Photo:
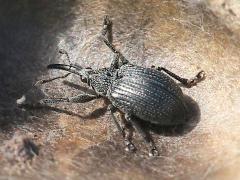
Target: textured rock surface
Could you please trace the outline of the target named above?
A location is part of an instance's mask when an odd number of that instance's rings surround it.
[[[228,27],[233,32],[239,37],[240,35],[240,20],[239,22],[240,16],[240,2],[237,0],[207,0],[206,3],[207,5],[220,20],[220,21]]]
[[[40,144],[39,156],[36,156],[30,164],[22,166],[17,164],[13,166],[4,159],[4,151],[0,156],[0,179],[5,179],[10,176],[14,179],[60,179],[152,179],[227,179],[236,179],[240,176],[239,171],[239,158],[240,140],[239,131],[240,123],[239,119],[240,111],[240,45],[236,35],[224,25],[222,20],[216,16],[199,1],[135,1],[89,1],[85,0],[70,1],[44,0],[35,2],[27,0],[20,1],[1,2],[0,13],[0,114],[0,142],[2,147],[5,140],[10,140],[16,131],[33,136],[36,144]],[[99,100],[84,104],[64,104],[47,108],[22,110],[16,107],[15,103],[24,93],[28,101],[33,102],[47,95],[58,97],[67,96],[75,94],[84,87],[74,85],[68,82],[81,84],[75,76],[68,77],[67,82],[57,81],[38,87],[31,86],[39,79],[48,78],[62,73],[57,71],[49,72],[44,69],[46,65],[53,62],[66,62],[65,58],[56,53],[58,48],[65,48],[70,54],[72,61],[77,62],[83,66],[97,68],[109,65],[112,54],[96,37],[101,28],[102,18],[106,13],[113,19],[114,43],[131,62],[148,67],[152,65],[165,67],[184,77],[191,77],[203,68],[207,74],[207,79],[197,86],[190,89],[183,89],[184,93],[192,98],[193,110],[194,114],[192,123],[187,127],[177,128],[167,128],[161,127],[151,128],[155,140],[160,150],[161,156],[154,159],[147,157],[147,149],[138,134],[133,138],[138,150],[135,154],[128,154],[124,149],[123,143],[110,119],[103,101]]]

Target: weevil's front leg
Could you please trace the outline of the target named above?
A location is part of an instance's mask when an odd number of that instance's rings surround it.
[[[104,37],[106,37],[109,42],[112,43],[113,39],[112,32],[112,22],[107,15],[106,17],[105,15],[103,23],[103,27],[101,33]]]
[[[157,69],[159,71],[163,71],[172,77],[180,82],[186,87],[190,88],[200,82],[206,78],[206,75],[204,71],[200,71],[194,78],[189,79],[183,78],[179,76],[165,68],[161,67],[159,67],[155,68],[155,66],[153,66],[151,67]]]
[[[61,98],[52,98],[44,99],[40,100],[39,104],[55,104],[63,102],[81,103],[89,102],[90,101],[98,98],[100,96],[88,94],[81,94],[76,96],[71,97]]]
[[[58,79],[63,79],[69,76],[71,73],[67,73],[61,76],[58,76],[53,78],[47,79],[43,79],[36,82],[34,86],[35,86],[47,83]]]
[[[108,106],[108,110],[110,111],[112,119],[118,130],[121,135],[124,139],[124,143],[126,147],[125,149],[126,151],[130,151],[132,152],[136,150],[135,146],[134,145],[131,141],[131,137],[130,136],[126,136],[124,129],[121,127],[116,118],[114,114],[114,111],[117,109],[112,105],[111,104]]]
[[[150,136],[150,135],[146,133],[146,132],[141,126],[137,120],[138,119],[136,119],[129,114],[125,114],[125,116],[126,120],[130,121],[132,124],[141,135],[146,143],[148,144],[149,148],[149,156],[158,156],[159,154],[159,153],[156,147],[154,142]]]
[[[118,61],[120,65],[121,64],[128,64],[129,62],[120,52],[116,50],[114,46],[103,36],[101,35],[99,38],[110,48],[112,52],[119,56],[119,60]],[[120,63],[119,61],[120,60],[123,62]]]
[[[112,43],[113,38],[112,37],[112,23],[109,18],[108,16],[105,16],[103,24],[103,29],[101,31],[101,35],[99,37],[111,50],[116,56],[112,62],[111,65],[112,63],[111,67],[114,67],[119,68],[121,65],[126,64],[129,62],[119,51],[117,51]],[[121,63],[120,61],[121,59]]]
[[[119,63],[119,58],[120,54],[116,54],[115,53],[114,58],[111,63],[110,68],[111,72],[112,71],[119,68],[121,65]]]

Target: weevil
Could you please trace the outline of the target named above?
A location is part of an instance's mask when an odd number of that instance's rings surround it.
[[[112,23],[107,15],[104,19],[103,26],[99,37],[111,50],[115,55],[111,63],[110,67],[94,70],[91,68],[84,68],[79,65],[70,63],[69,57],[67,52],[60,49],[60,53],[65,54],[69,60],[69,64],[52,64],[48,65],[47,69],[58,69],[68,71],[68,74],[50,79],[41,81],[40,83],[49,82],[53,80],[66,77],[72,73],[81,77],[82,82],[87,83],[95,92],[95,94],[82,93],[74,97],[54,98],[43,99],[39,102],[43,104],[66,102],[77,103],[83,103],[88,102],[97,98],[102,97],[109,100],[108,110],[110,111],[113,120],[124,139],[126,150],[130,151],[134,151],[135,147],[130,138],[125,132],[125,127],[130,124],[142,135],[149,148],[149,156],[157,156],[159,153],[153,140],[147,136],[146,131],[139,125],[140,120],[149,122],[153,124],[166,126],[184,124],[187,120],[187,109],[182,90],[178,84],[173,79],[177,80],[183,85],[187,87],[192,87],[205,78],[205,72],[201,71],[192,79],[183,78],[177,75],[165,68],[153,66],[149,68],[138,66],[131,63],[123,56],[121,52],[117,50],[112,43]],[[117,109],[124,117],[125,126],[121,127],[114,114]]]

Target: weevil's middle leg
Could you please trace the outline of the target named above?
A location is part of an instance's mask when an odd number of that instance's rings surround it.
[[[126,120],[130,121],[132,124],[141,135],[146,143],[148,144],[149,148],[149,156],[158,156],[159,154],[159,153],[156,147],[154,142],[150,136],[141,126],[137,120],[138,119],[136,119],[129,114],[125,114],[125,116]]]
[[[131,136],[127,135],[126,136],[125,130],[121,127],[116,118],[114,114],[113,114],[116,109],[113,105],[110,104],[108,107],[109,112],[110,111],[112,118],[113,121],[121,135],[124,139],[124,143],[126,147],[125,150],[128,151],[132,152],[136,150],[135,146],[134,145],[131,141]]]
[[[120,115],[121,121],[123,125],[123,130],[125,134],[125,137],[129,137],[127,138],[132,139],[133,135],[133,130],[134,130],[132,126],[131,122],[127,121],[125,118],[125,114],[121,112],[120,111]],[[129,132],[126,131],[127,129],[128,131]]]
[[[157,68],[154,67],[156,66],[153,66],[151,67],[156,69],[156,70],[161,71],[163,71],[172,77],[180,82],[186,87],[190,88],[200,82],[206,78],[206,75],[204,71],[200,71],[194,78],[189,79],[183,78],[179,76],[165,68],[161,67],[157,67]]]

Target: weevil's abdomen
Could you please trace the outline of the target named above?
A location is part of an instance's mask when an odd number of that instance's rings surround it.
[[[113,104],[115,106],[121,110],[126,113],[131,113],[136,116],[143,120],[162,125],[175,125],[184,123],[186,120],[186,107],[183,99],[183,95],[182,91],[178,85],[169,77],[161,72],[153,69],[147,68],[138,67],[138,66],[125,65],[119,70],[119,74],[120,78],[114,81],[111,86],[108,93],[109,98]]]

